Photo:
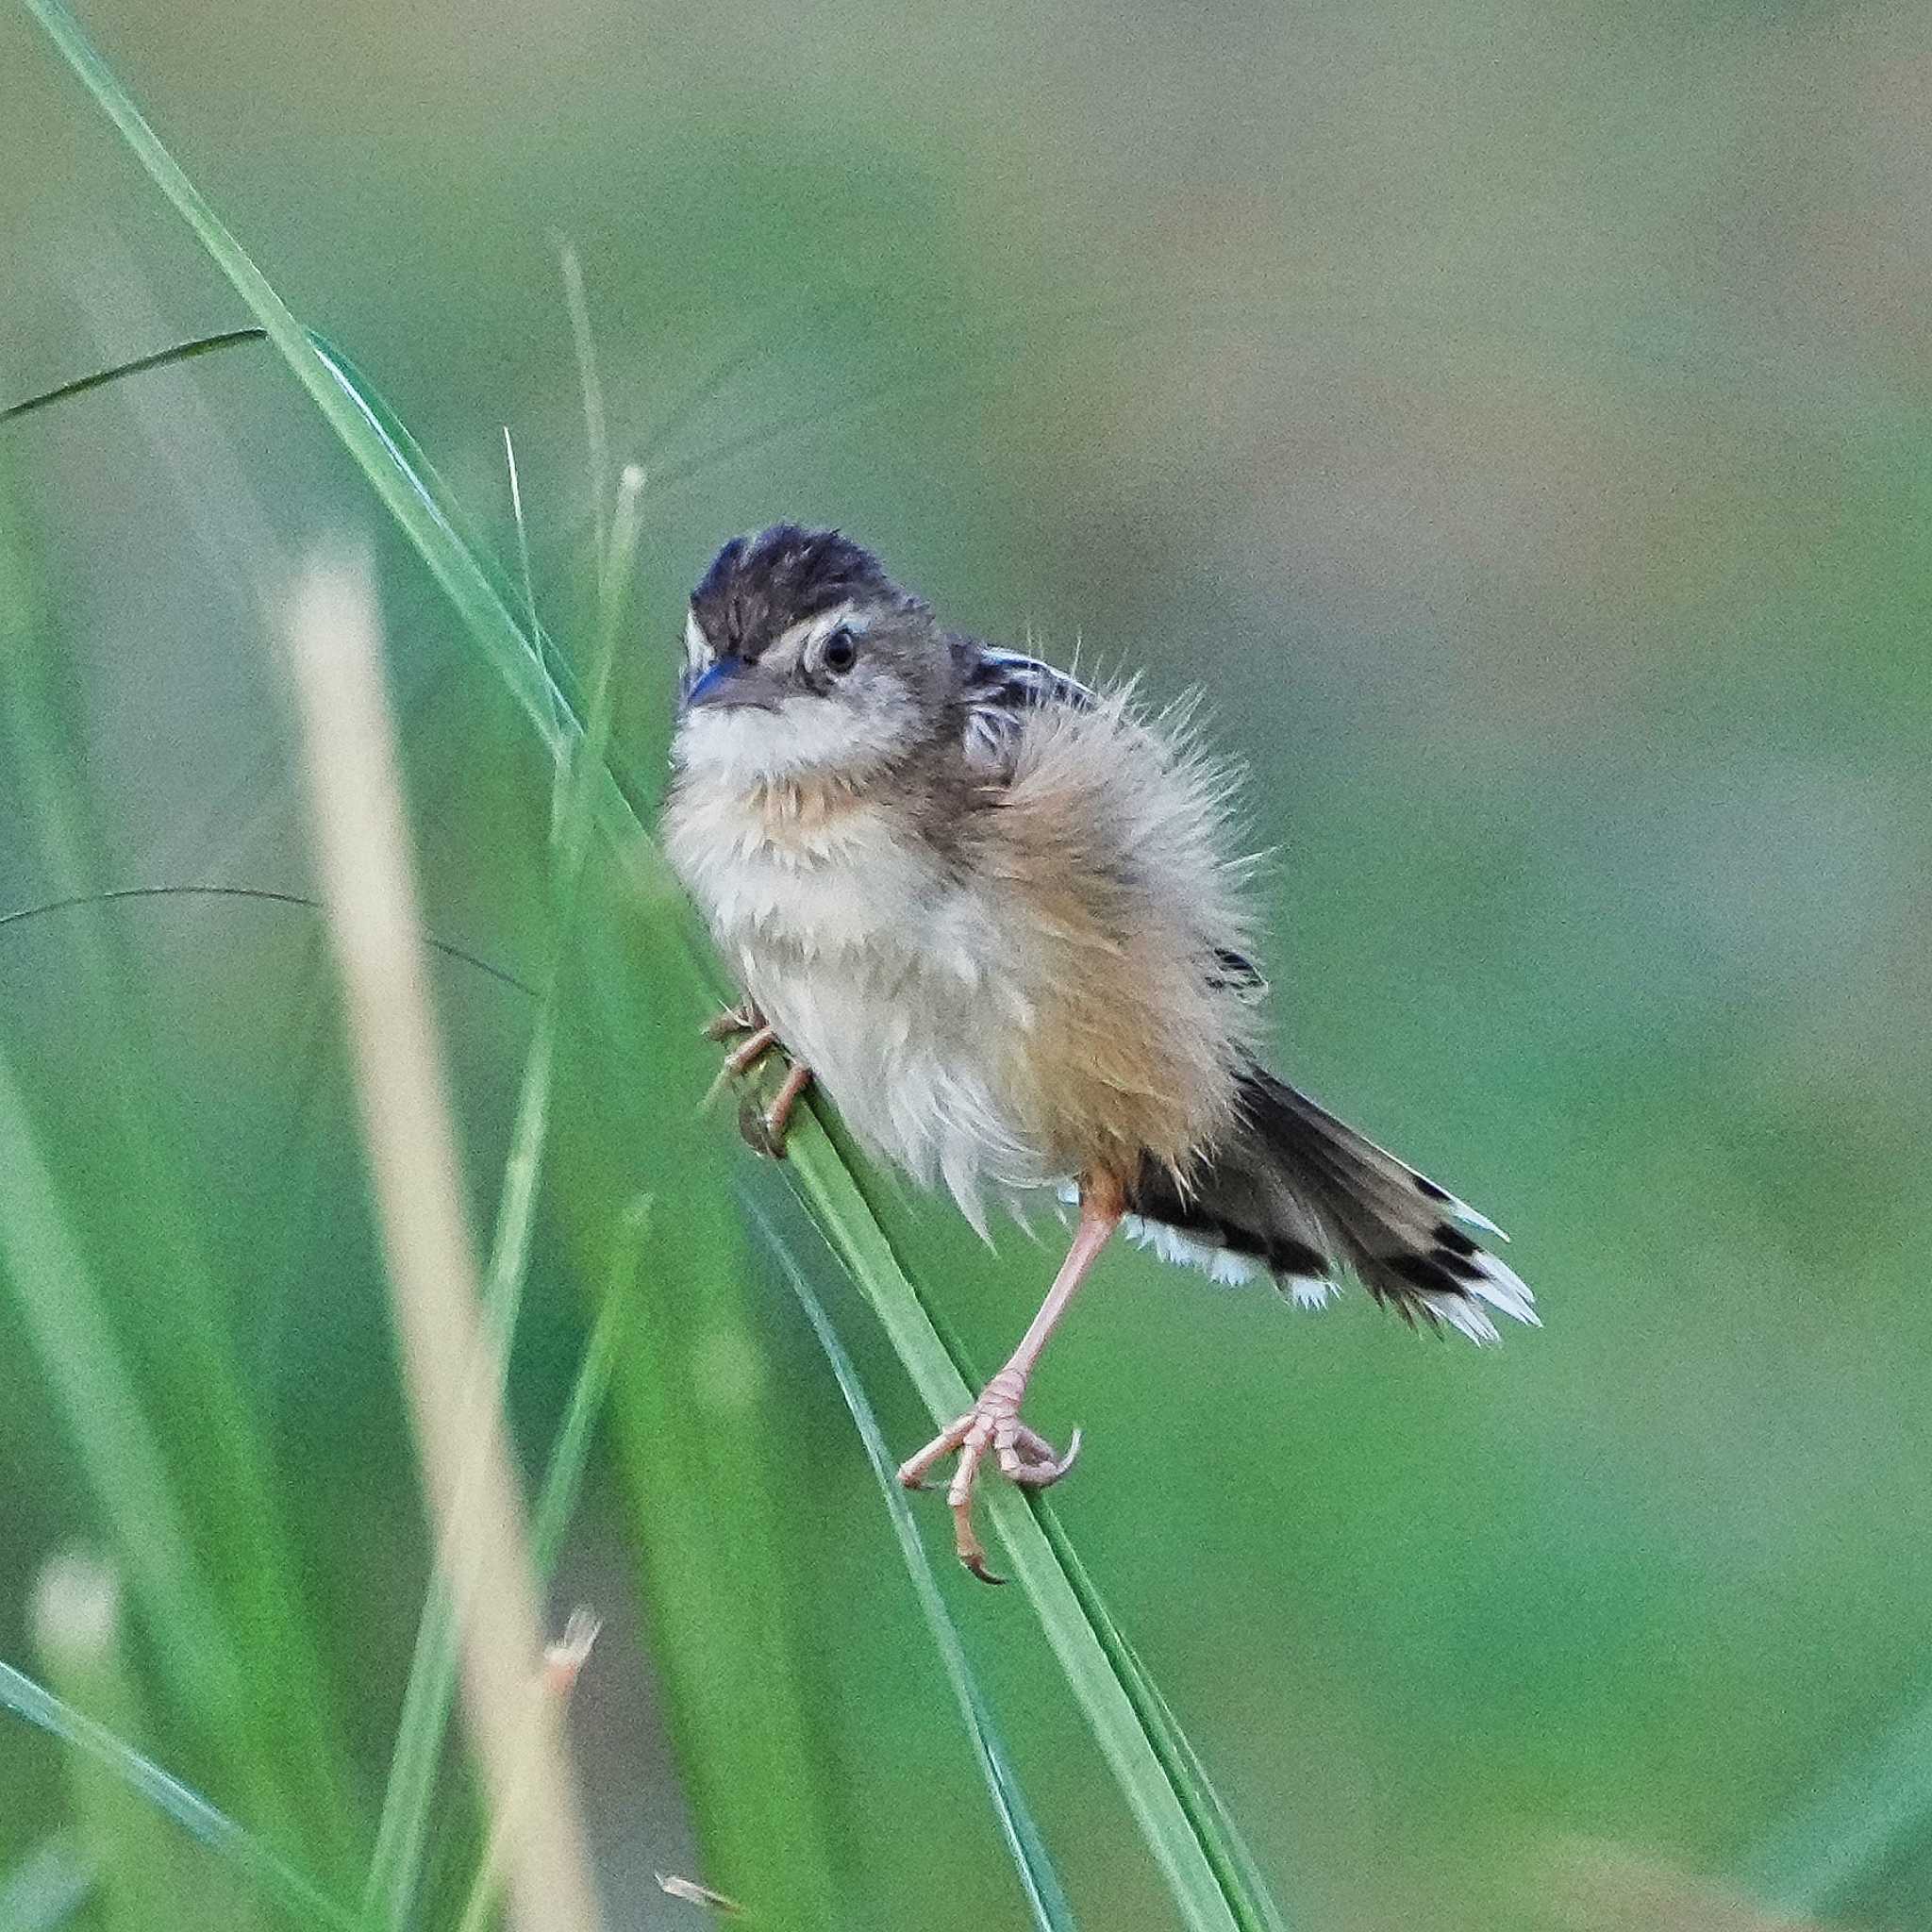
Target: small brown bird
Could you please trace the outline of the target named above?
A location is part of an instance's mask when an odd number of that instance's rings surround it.
[[[1229,772],[1203,755],[1181,711],[1143,715],[1124,691],[1096,692],[1041,661],[947,631],[864,550],[840,534],[783,525],[724,545],[691,597],[665,833],[669,854],[748,995],[713,1031],[746,1035],[726,1064],[740,1072],[777,1046],[792,1062],[764,1124],[775,1150],[795,1098],[815,1076],[861,1144],[927,1184],[942,1182],[982,1235],[989,1195],[1016,1206],[1041,1188],[1078,1203],[1078,1227],[1033,1324],[970,1411],[901,1467],[908,1488],[957,1452],[949,1495],[960,1560],[991,1579],[972,1519],[973,1486],[989,1451],[1006,1478],[1034,1488],[1058,1481],[1074,1462],[1019,1419],[1025,1384],[1052,1331],[1116,1228],[1224,1282],[1266,1273],[1298,1305],[1321,1305],[1347,1274],[1408,1320],[1493,1341],[1490,1308],[1535,1324],[1529,1289],[1457,1224],[1496,1234],[1494,1224],[1269,1074],[1255,1058],[1264,982],[1248,958],[1247,865],[1230,851]]]

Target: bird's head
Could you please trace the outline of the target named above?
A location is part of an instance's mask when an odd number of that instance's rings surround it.
[[[949,643],[924,602],[895,585],[870,553],[839,533],[781,525],[725,543],[694,591],[687,619],[675,758],[689,772],[745,785],[812,776],[858,780],[915,750],[940,728],[958,676]]]

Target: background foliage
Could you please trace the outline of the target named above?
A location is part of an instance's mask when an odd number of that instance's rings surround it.
[[[1301,1924],[1448,1927],[1628,1922],[1616,1873],[1670,1869],[1869,1923],[1924,1916],[1913,1766],[1879,1750],[1925,1693],[1928,24],[1920,8],[1072,6],[908,18],[837,0],[811,10],[111,7],[89,24],[200,182],[300,313],[345,346],[408,422],[506,556],[500,425],[514,428],[546,615],[588,636],[591,495],[552,231],[586,266],[617,455],[650,467],[642,576],[619,698],[628,757],[655,771],[683,589],[723,535],[778,514],[840,521],[958,624],[1145,669],[1158,694],[1206,685],[1222,738],[1256,769],[1280,1058],[1297,1077],[1495,1214],[1550,1325],[1504,1351],[1427,1345],[1358,1301],[1316,1320],[1139,1258],[1110,1262],[1036,1389],[1038,1419],[1084,1422],[1090,1445],[1061,1512]],[[718,1694],[768,1641],[842,1924],[1017,1924],[1017,1896],[877,1491],[809,1328],[729,1203],[747,1158],[700,1095],[695,1015],[636,1009],[618,976],[664,909],[612,890],[566,1007],[555,1138],[511,1395],[534,1464],[563,1412],[620,1206],[640,1190],[704,1203],[650,1246],[645,1320],[691,1319],[687,1364],[653,1454],[615,1443],[595,1470],[558,1602],[591,1598],[610,1620],[574,1715],[618,1923],[681,1922],[653,1869],[695,1871],[708,1794],[681,1788],[656,1684],[680,1641],[655,1563],[712,1566],[733,1636]],[[220,1577],[272,1513],[312,1634],[318,1695],[358,1771],[339,1798],[345,1835],[374,1814],[426,1565],[320,929],[302,911],[193,899],[0,927],[0,1028],[115,1334],[150,1395],[166,1455],[205,1478],[198,1551]],[[308,888],[279,676],[257,595],[321,531],[377,540],[434,929],[532,982],[546,962],[548,773],[498,693],[465,675],[451,619],[268,356],[253,350],[93,394],[0,433],[14,729],[0,753],[0,913],[92,883]],[[0,402],[241,316],[23,15],[0,16]],[[1097,1925],[1164,1924],[1043,1645],[1010,1598],[945,1580],[1077,1908]],[[30,1657],[29,1596],[61,1546],[108,1539],[42,1357],[0,1327],[0,1657]],[[440,978],[481,1217],[494,1194],[532,1015],[529,999],[471,967]],[[1016,1235],[990,1256],[949,1210],[889,1196],[918,1272],[983,1364],[1029,1312],[1051,1258]],[[258,1495],[234,1476],[220,1416],[174,1401],[182,1352],[208,1319],[270,1430]],[[26,1856],[69,1812],[61,1758],[44,1740],[0,1730],[0,1860]],[[856,1304],[835,1308],[891,1442],[924,1440],[909,1393]],[[125,1724],[231,1810],[217,1756],[178,1709]],[[1803,1877],[1883,1793],[1901,1818],[1821,1900]],[[47,771],[91,826],[64,859],[45,837]],[[177,1301],[183,1201],[209,1288],[200,1310]],[[747,1537],[778,1594],[733,1603]],[[274,1668],[240,1661],[300,1705],[276,1624]]]

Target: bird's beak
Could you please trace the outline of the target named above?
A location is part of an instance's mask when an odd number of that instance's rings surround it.
[[[782,694],[782,680],[758,664],[735,657],[719,659],[699,677],[685,698],[686,710],[703,708],[750,708],[777,711]]]

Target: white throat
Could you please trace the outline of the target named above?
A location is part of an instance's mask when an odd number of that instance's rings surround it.
[[[788,695],[777,711],[743,707],[706,707],[685,713],[674,741],[673,756],[680,769],[691,776],[739,792],[765,784],[818,776],[857,778],[887,760],[898,747],[897,721],[833,697],[800,691]]]

